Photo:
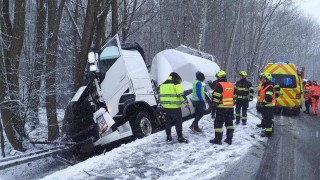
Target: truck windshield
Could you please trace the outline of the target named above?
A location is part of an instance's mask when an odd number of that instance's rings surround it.
[[[115,38],[112,40],[102,48],[99,59],[99,64],[98,64],[100,72],[103,74],[105,74],[116,61],[120,56],[120,53],[116,38]]]
[[[297,86],[296,80],[296,76],[294,75],[277,74],[272,74],[272,81],[276,84],[277,84],[282,88],[296,88]]]

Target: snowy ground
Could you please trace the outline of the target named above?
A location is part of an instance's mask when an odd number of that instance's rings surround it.
[[[123,145],[108,152],[102,155],[93,157],[85,161],[57,172],[42,179],[50,179],[54,180],[59,179],[126,179],[193,179],[215,179],[229,167],[246,154],[252,146],[258,143],[264,142],[267,140],[260,137],[261,129],[256,128],[256,124],[260,123],[259,117],[248,112],[248,123],[246,126],[240,125],[235,125],[235,131],[232,146],[225,143],[222,145],[214,145],[207,142],[214,137],[213,122],[210,115],[204,116],[200,122],[200,126],[203,126],[203,133],[197,134],[192,133],[188,128],[192,122],[193,119],[183,122],[183,135],[191,141],[187,144],[181,144],[177,142],[174,128],[173,133],[174,143],[169,143],[165,142],[166,136],[164,131],[159,132],[145,138],[137,140],[131,143]],[[250,109],[254,108],[254,103],[250,103]]]

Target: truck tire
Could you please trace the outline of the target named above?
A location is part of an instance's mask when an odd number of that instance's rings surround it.
[[[204,114],[206,115],[210,113],[211,113],[212,105],[211,99],[206,95],[205,96],[205,109]]]
[[[147,112],[143,111],[141,111],[137,113],[132,120],[131,124],[133,124],[133,133],[134,137],[138,139],[151,135],[153,131],[153,127],[150,116]]]

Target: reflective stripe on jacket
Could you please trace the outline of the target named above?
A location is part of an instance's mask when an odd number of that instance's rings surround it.
[[[259,102],[261,102],[261,105],[266,107],[270,107],[275,106],[276,100],[275,94],[274,90],[275,91],[272,85],[270,84],[265,87],[261,87],[260,94],[261,92],[261,95],[259,99]],[[272,101],[270,102],[268,102],[265,100],[267,95],[271,96],[272,97]],[[266,90],[270,87],[272,87],[273,90],[271,91]]]
[[[214,95],[213,102],[217,103],[217,108],[233,108],[234,104],[234,85],[230,82],[221,82],[217,83],[220,84],[222,88],[222,93],[216,91],[212,94]]]
[[[182,87],[181,84],[177,84],[176,86],[173,82],[171,77],[169,77],[166,82],[165,82],[161,85],[160,86],[160,102],[163,108],[180,108],[182,103],[184,102],[184,98],[182,97],[183,93],[184,92]]]

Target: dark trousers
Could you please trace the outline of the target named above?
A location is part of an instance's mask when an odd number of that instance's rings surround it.
[[[308,112],[310,112],[311,100],[312,99],[307,99],[309,100],[305,100],[305,104],[306,112],[310,113]]]
[[[182,137],[182,115],[181,108],[172,108],[174,109],[165,108],[164,110],[166,114],[166,122],[165,126],[166,130],[166,134],[167,136],[171,136],[171,128],[174,124],[175,125],[177,134],[178,137]]]
[[[273,123],[272,119],[274,118],[273,109],[273,107],[262,107],[261,110],[262,117],[263,121],[263,125],[265,128],[265,130],[264,131],[267,136],[271,136],[273,131]]]
[[[195,128],[199,128],[198,123],[203,116],[204,115],[205,107],[205,102],[195,101],[193,101],[193,104],[195,108],[195,117],[193,123],[192,121],[192,126]]]
[[[236,121],[239,122],[241,118],[243,123],[247,121],[247,110],[249,106],[249,100],[247,99],[237,99],[236,104],[236,110],[235,108],[236,116]],[[240,112],[242,109],[242,113],[241,115]],[[242,118],[241,117],[242,114]]]
[[[214,121],[215,137],[215,138],[217,141],[221,141],[223,132],[222,128],[224,123],[227,130],[227,139],[228,139],[232,140],[233,136],[234,129],[233,125],[234,115],[234,109],[232,108],[217,108],[216,111],[216,117]]]

